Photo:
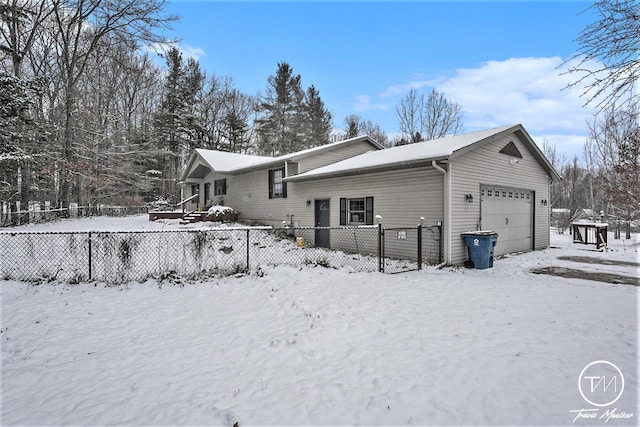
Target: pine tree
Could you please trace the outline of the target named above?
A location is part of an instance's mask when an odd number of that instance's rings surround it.
[[[324,108],[324,103],[320,97],[319,92],[312,84],[307,90],[305,98],[305,103],[307,126],[306,130],[305,147],[306,148],[322,145],[328,143],[332,125],[331,124],[332,114]]]
[[[165,83],[163,100],[156,118],[156,138],[165,146],[165,162],[164,166],[165,178],[164,197],[177,199],[178,195],[176,183],[188,151],[198,146],[202,139],[204,128],[195,112],[196,99],[201,92],[205,78],[200,70],[199,65],[195,60],[191,59],[184,65],[182,55],[176,48],[171,48],[166,55],[169,71]]]
[[[179,91],[181,98],[183,111],[180,117],[181,127],[184,134],[183,137],[186,143],[183,148],[191,150],[199,146],[203,138],[204,127],[201,122],[199,117],[196,113],[196,107],[201,97],[205,79],[205,76],[200,69],[199,62],[189,57],[184,72],[183,80],[180,85]]]
[[[345,118],[344,122],[346,127],[345,134],[345,139],[349,139],[354,138],[360,135],[361,129],[361,120],[360,116],[356,115],[350,115]]]
[[[268,77],[268,85],[266,94],[261,100],[259,110],[262,116],[256,120],[259,142],[259,151],[264,154],[271,155],[280,155],[295,151],[299,144],[302,133],[300,115],[302,108],[303,92],[301,86],[301,76],[293,74],[293,70],[287,62],[278,63],[277,75]]]
[[[37,81],[0,74],[0,199],[7,201],[13,201],[18,200],[24,203],[29,200],[29,193],[37,183],[30,183],[29,178],[33,175],[27,172],[34,166],[34,162],[46,137],[46,133],[40,123],[34,119],[35,100],[40,90],[40,85]]]
[[[225,101],[225,114],[221,121],[220,125],[221,133],[225,142],[224,146],[220,148],[230,152],[239,153],[244,153],[248,151],[251,141],[251,129],[249,125],[249,116],[253,108],[253,99],[235,89],[228,91]]]
[[[180,129],[179,128],[180,115],[185,107],[182,101],[180,87],[181,82],[184,76],[184,72],[182,62],[182,56],[176,48],[172,48],[166,54],[166,58],[168,69],[168,74],[165,81],[163,99],[158,113],[156,117],[156,138],[164,147],[165,152],[163,170],[165,173],[165,184],[163,190],[163,197],[167,197],[175,196],[176,188],[174,183],[177,178],[179,163],[179,157],[181,149]]]

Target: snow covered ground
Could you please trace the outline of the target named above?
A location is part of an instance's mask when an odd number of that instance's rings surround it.
[[[194,283],[145,282],[108,287],[91,283],[38,285],[0,280],[2,362],[1,425],[207,425],[258,424],[331,425],[572,424],[580,409],[597,409],[597,419],[578,418],[576,425],[638,424],[638,286],[531,273],[531,269],[549,267],[638,278],[640,237],[610,241],[609,252],[596,252],[593,246],[574,245],[568,235],[553,235],[551,249],[501,258],[489,270],[433,269],[400,274],[360,273],[311,266],[265,268],[259,272]],[[611,407],[596,408],[583,400],[578,387],[580,373],[587,364],[600,359],[614,363],[624,375],[624,392]],[[152,222],[140,219],[94,218],[20,227],[24,230],[112,230],[171,229],[177,222]],[[632,418],[607,418],[615,407],[615,414],[633,414]]]

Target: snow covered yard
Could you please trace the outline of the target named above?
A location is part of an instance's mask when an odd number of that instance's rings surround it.
[[[634,414],[630,419],[610,419],[608,425],[638,424],[638,287],[531,273],[531,269],[551,266],[638,278],[639,235],[631,241],[610,240],[610,252],[594,252],[594,246],[573,245],[568,235],[553,235],[551,249],[498,259],[490,270],[451,268],[390,275],[311,267],[273,267],[254,273],[194,283],[160,283],[153,281],[110,287],[88,283],[39,285],[10,281],[1,281],[2,425],[149,425],[354,424],[393,425],[474,424],[571,424],[577,414],[569,411],[590,408],[578,391],[578,378],[585,365],[597,360],[611,361],[624,372],[625,391],[613,407]],[[176,224],[109,218],[28,226],[32,230],[98,230],[172,227]],[[604,424],[604,419],[576,421],[589,425]]]

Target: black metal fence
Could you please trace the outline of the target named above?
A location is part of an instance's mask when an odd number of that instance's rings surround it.
[[[347,228],[287,228],[275,229],[270,227],[218,228],[195,230],[123,232],[0,232],[0,278],[29,281],[56,280],[69,282],[96,281],[116,284],[132,281],[143,281],[149,278],[183,277],[193,279],[217,275],[226,275],[255,270],[263,266],[290,265],[296,266],[307,265],[340,268],[362,272],[399,272],[420,269],[424,263],[435,264],[440,262],[440,238],[428,238],[429,228],[385,229],[381,226]],[[315,241],[318,233],[329,233],[328,247],[315,247]]]

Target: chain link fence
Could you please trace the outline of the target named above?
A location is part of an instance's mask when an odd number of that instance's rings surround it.
[[[73,283],[84,281],[96,281],[115,284],[133,281],[143,281],[149,278],[163,279],[175,277],[194,279],[212,276],[222,276],[259,269],[264,266],[288,265],[297,266],[306,265],[345,269],[361,272],[396,272],[419,269],[425,260],[424,254],[425,240],[418,246],[420,229],[385,229],[381,226],[348,228],[282,228],[260,227],[195,230],[123,232],[0,232],[0,278],[28,281],[52,280]],[[326,248],[316,246],[316,242],[326,244]]]

